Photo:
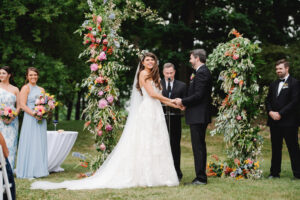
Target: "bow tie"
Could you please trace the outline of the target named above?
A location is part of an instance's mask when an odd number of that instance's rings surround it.
[[[285,82],[285,79],[280,79],[279,82]]]

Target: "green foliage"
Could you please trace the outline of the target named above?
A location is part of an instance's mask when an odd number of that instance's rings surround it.
[[[257,82],[258,76],[255,65],[253,63],[253,56],[261,51],[258,44],[253,43],[248,39],[241,36],[236,30],[232,30],[229,34],[234,34],[236,37],[228,42],[219,44],[212,54],[208,56],[207,64],[213,73],[216,71],[220,72],[218,79],[221,83],[220,88],[214,91],[214,99],[216,105],[220,105],[218,115],[216,119],[215,129],[210,133],[213,135],[217,133],[224,134],[224,139],[228,147],[227,152],[229,160],[239,159],[242,163],[248,159],[256,160],[260,154],[262,143],[262,137],[258,134],[259,130],[258,126],[253,128],[251,124],[253,119],[257,117],[261,110],[264,100],[259,92],[259,86]],[[215,91],[219,91],[222,90],[226,95],[225,99],[219,96]]]

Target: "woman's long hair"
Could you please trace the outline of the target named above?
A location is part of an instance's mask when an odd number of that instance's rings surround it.
[[[139,64],[139,70],[137,76],[137,80],[136,87],[140,92],[142,95],[141,87],[139,83],[139,76],[141,71],[145,69],[145,67],[142,63],[145,59],[146,57],[150,57],[154,59],[155,61],[155,63],[153,67],[150,72],[150,73],[146,78],[146,80],[151,79],[152,79],[155,84],[155,86],[161,90],[160,78],[158,64],[158,60],[156,55],[150,52],[146,52],[142,57]]]
[[[15,85],[15,82],[14,81],[12,69],[8,66],[4,66],[0,68],[0,69],[4,70],[10,75],[9,82],[10,84]]]
[[[38,68],[32,67],[28,67],[30,68],[27,68],[25,75],[25,84],[29,83],[28,82],[27,75],[28,77],[29,71],[31,71],[36,72],[38,76],[39,74],[39,73],[37,69]]]

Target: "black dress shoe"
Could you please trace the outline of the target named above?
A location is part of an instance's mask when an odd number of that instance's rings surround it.
[[[194,180],[191,184],[194,185],[206,185],[207,183],[208,182],[203,182],[198,180]]]
[[[270,175],[269,174],[268,179],[276,179],[281,177],[278,175]]]

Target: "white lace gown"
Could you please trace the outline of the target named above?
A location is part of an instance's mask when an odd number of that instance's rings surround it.
[[[55,183],[43,181],[34,182],[31,187],[33,189],[52,189],[65,188],[71,190],[107,188],[151,187],[152,186],[175,186],[179,184],[176,172],[174,166],[171,151],[168,132],[164,115],[160,101],[152,98],[147,94],[146,90],[142,88],[143,95],[141,103],[137,109],[137,113],[132,121],[126,124],[124,131],[117,145],[107,159],[94,175],[90,177],[78,180],[66,181],[59,183]],[[153,86],[154,89],[158,92],[157,88]]]

